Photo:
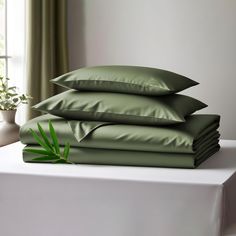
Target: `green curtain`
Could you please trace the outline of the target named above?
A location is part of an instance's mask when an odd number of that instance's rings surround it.
[[[33,98],[28,107],[27,114],[28,120],[41,114],[31,109],[31,106],[61,91],[60,88],[52,84],[49,80],[68,71],[67,33],[67,0],[27,0],[26,4],[26,67],[27,91]]]

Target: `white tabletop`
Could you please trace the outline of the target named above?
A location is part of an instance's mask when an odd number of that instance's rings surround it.
[[[16,143],[0,148],[0,184],[1,188],[0,195],[0,235],[37,236],[63,236],[67,235],[74,236],[80,235],[87,236],[141,236],[145,235],[152,236],[160,235],[167,236],[222,236],[223,232],[228,236],[235,235],[236,211],[235,195],[236,171],[236,141],[221,140],[221,150],[206,161],[196,169],[183,169],[115,166],[52,164],[24,163],[22,157],[23,144]]]

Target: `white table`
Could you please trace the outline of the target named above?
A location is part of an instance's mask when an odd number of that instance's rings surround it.
[[[203,236],[236,235],[236,141],[221,141],[222,147],[221,151],[205,162],[197,169],[180,169],[133,167],[78,165],[28,164],[22,161],[22,145],[18,143],[0,148],[0,235],[5,236]]]

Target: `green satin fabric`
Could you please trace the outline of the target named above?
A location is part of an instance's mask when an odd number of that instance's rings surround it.
[[[48,124],[48,120],[51,120],[58,136],[61,145],[65,144],[65,142],[69,142],[71,146],[78,147],[102,149],[130,150],[150,152],[183,153],[196,154],[206,149],[219,138],[218,130],[220,117],[217,115],[193,115],[186,118],[186,122],[176,125],[158,127],[148,126],[142,126],[119,124],[115,124],[107,122],[84,121],[68,120],[47,114],[31,120],[21,127],[20,134],[21,141],[25,144],[36,144],[36,143],[29,131],[29,127],[37,131],[37,122],[39,122],[49,136]]]
[[[69,161],[78,164],[90,164],[97,165],[95,164],[110,165],[140,166],[161,167],[188,168],[195,168],[204,161],[219,150],[219,146],[216,142],[213,146],[213,144],[196,157],[195,154],[187,154],[169,153],[147,152],[136,151],[118,150],[106,149],[84,148],[71,148],[69,157]],[[25,162],[34,162],[33,160],[36,156],[23,150],[23,158]],[[27,148],[39,148],[41,147],[28,145]]]
[[[159,69],[155,68],[141,67],[135,66],[117,66],[101,66],[82,68],[65,74],[59,77],[52,80],[52,82],[65,87],[79,90],[96,91],[102,91],[115,92],[148,95],[163,95],[175,93],[190,87],[198,84],[198,83],[190,79],[172,72]]]
[[[176,94],[172,95],[155,97],[138,95],[103,92],[81,92],[74,90],[70,90],[49,98],[34,106],[35,109],[58,116],[68,118],[66,119],[104,121],[129,124],[144,125],[163,125],[179,123],[185,121],[185,116],[190,114],[207,106],[207,105],[191,97]]]

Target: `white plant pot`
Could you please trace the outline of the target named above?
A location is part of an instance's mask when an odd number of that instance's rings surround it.
[[[20,129],[19,125],[16,124],[15,121],[16,110],[11,110],[7,111],[1,110],[0,112],[3,119],[3,120],[0,124],[0,146],[4,146],[17,141],[19,140],[19,129]]]

